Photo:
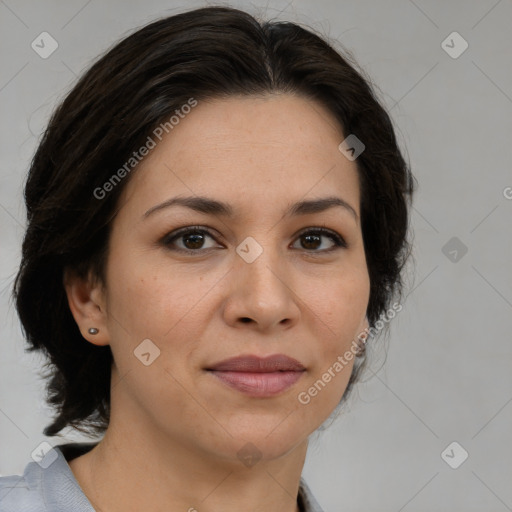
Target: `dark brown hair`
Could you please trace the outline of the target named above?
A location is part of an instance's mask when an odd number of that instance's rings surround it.
[[[23,243],[21,264],[14,285],[15,302],[28,344],[27,351],[40,350],[47,356],[48,401],[57,411],[56,417],[43,433],[52,437],[69,425],[86,434],[105,432],[109,421],[112,354],[109,346],[95,346],[83,338],[70,312],[63,284],[63,271],[69,268],[84,278],[90,272],[103,282],[110,227],[118,206],[119,196],[129,179],[128,175],[101,200],[92,191],[103,186],[145,141],[150,133],[192,97],[198,101],[240,95],[261,95],[271,93],[292,93],[321,103],[336,117],[345,135],[355,134],[367,147],[356,161],[360,179],[362,232],[370,280],[370,297],[366,314],[372,327],[403,287],[401,275],[408,253],[408,204],[414,190],[414,180],[398,146],[390,118],[380,104],[369,82],[350,57],[341,55],[327,42],[309,30],[288,22],[259,22],[246,12],[226,7],[209,7],[194,10],[158,20],[138,30],[115,45],[83,75],[54,112],[31,163],[25,189],[28,223]],[[354,370],[344,397],[358,377]]]

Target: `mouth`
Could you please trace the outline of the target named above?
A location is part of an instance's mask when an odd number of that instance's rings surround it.
[[[262,358],[255,356],[241,356],[222,361],[205,369],[213,376],[229,387],[249,396],[256,397],[269,397],[277,395],[287,390],[298,381],[306,370],[304,366],[298,361],[282,354]]]

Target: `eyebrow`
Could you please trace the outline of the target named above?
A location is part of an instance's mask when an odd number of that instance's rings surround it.
[[[183,206],[203,214],[215,215],[219,216],[230,217],[234,217],[234,209],[227,203],[202,196],[195,196],[191,197],[178,197],[172,198],[154,206],[147,210],[143,216],[144,219],[156,212],[174,206]],[[341,207],[351,214],[357,222],[358,216],[354,208],[347,202],[340,197],[332,196],[323,198],[300,201],[289,206],[285,212],[284,217],[296,216],[312,214],[322,212],[334,207]]]

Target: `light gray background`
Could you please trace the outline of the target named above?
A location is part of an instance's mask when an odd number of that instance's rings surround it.
[[[303,474],[326,512],[355,511],[512,511],[512,398],[511,344],[512,319],[511,221],[512,207],[512,157],[512,4],[511,0],[453,1],[322,1],[310,2],[230,2],[254,14],[305,23],[349,49],[380,88],[383,100],[390,111],[419,183],[413,211],[415,278],[411,280],[403,311],[392,321],[387,360],[377,353],[367,382],[359,386],[345,414],[311,444]],[[0,362],[0,474],[21,473],[35,447],[45,439],[41,432],[50,417],[43,403],[44,385],[36,374],[41,362],[39,356],[25,354],[19,323],[10,299],[12,281],[18,266],[25,216],[22,195],[22,181],[48,115],[92,59],[129,31],[158,17],[202,5],[206,2],[63,0],[46,1],[0,0],[1,67],[0,274],[1,355]],[[47,59],[42,59],[31,49],[31,42],[45,30],[57,40],[60,47]],[[470,455],[458,469],[453,469],[440,457],[444,449],[456,440]],[[470,44],[467,50],[455,60],[440,45],[455,30]],[[469,249],[457,262],[450,261],[441,248],[454,236]],[[52,445],[84,437],[70,433],[64,438],[47,438]],[[459,447],[450,453],[453,461],[461,455]]]

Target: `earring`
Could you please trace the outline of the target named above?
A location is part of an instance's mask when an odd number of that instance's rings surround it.
[[[97,328],[93,327],[92,327],[88,329],[88,333],[92,335],[94,335],[98,334],[99,330]]]

